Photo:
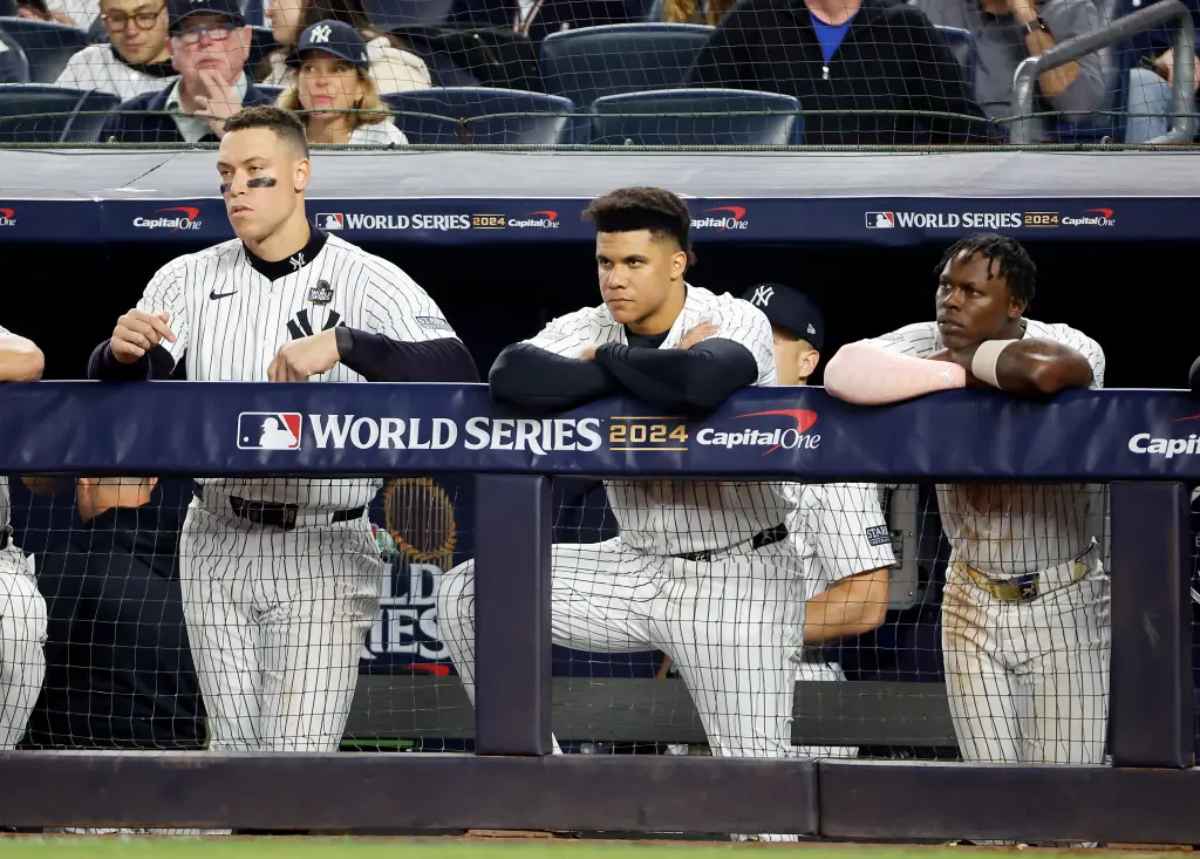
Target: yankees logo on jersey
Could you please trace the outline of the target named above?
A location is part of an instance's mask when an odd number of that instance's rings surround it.
[[[254,256],[236,239],[171,261],[153,276],[137,307],[145,312],[168,312],[177,340],[161,344],[174,362],[185,361],[188,379],[208,381],[265,381],[270,363],[283,344],[344,325],[412,343],[454,335],[452,329],[430,296],[398,267],[339,238],[314,230],[306,247],[281,262],[268,262]],[[380,485],[375,479],[340,480],[332,492],[327,480],[319,493],[308,494],[309,481],[207,481],[222,484],[233,494],[263,500],[341,509],[367,503]],[[363,377],[340,362],[312,381],[361,382]]]

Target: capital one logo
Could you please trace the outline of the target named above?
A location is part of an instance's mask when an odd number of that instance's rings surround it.
[[[132,221],[135,228],[153,229],[199,230],[203,222],[199,218],[200,208],[192,206],[174,206],[156,210],[154,218],[137,217]]]
[[[748,208],[738,205],[727,205],[704,209],[704,217],[692,219],[691,226],[697,229],[746,230],[749,226],[749,221],[747,217]]]
[[[12,208],[0,207],[0,227],[11,227],[16,225],[15,213],[15,209]]]
[[[331,26],[322,24],[314,27],[310,39],[310,43],[315,44],[327,44],[332,34]]]
[[[295,450],[300,449],[302,418],[300,413],[241,412],[238,417],[237,448],[244,450]]]
[[[818,420],[817,412],[805,409],[772,409],[736,415],[737,419],[773,417],[786,418],[785,426],[768,429],[752,428],[726,432],[707,427],[700,430],[695,437],[698,444],[729,449],[743,447],[765,447],[764,456],[770,455],[781,449],[790,450],[816,450],[821,442],[820,434],[809,432]]]

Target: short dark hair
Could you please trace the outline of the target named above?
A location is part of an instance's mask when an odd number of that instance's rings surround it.
[[[599,232],[625,232],[646,229],[656,235],[668,235],[677,241],[681,249],[688,253],[690,262],[693,258],[689,240],[690,214],[682,200],[672,192],[656,187],[630,187],[615,190],[593,200],[583,213],[584,218],[593,222]]]
[[[270,105],[259,105],[243,109],[225,121],[224,129],[227,133],[242,130],[257,128],[269,128],[282,140],[291,144],[308,159],[309,153],[304,124],[295,113]]]
[[[961,254],[971,256],[978,254],[988,261],[987,273],[990,278],[999,276],[1004,278],[1013,296],[1027,306],[1032,302],[1036,291],[1036,265],[1022,245],[1014,239],[994,233],[983,233],[969,236],[957,241],[945,251],[935,271],[935,276],[939,277],[949,262]]]

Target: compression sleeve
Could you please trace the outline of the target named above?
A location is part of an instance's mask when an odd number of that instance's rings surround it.
[[[414,342],[396,340],[384,335],[342,326],[334,331],[341,362],[370,381],[405,382],[479,382],[479,373],[472,357],[461,341],[453,337]]]
[[[901,401],[936,391],[966,387],[966,370],[957,364],[914,357],[893,352],[863,341],[844,345],[825,368],[824,379],[826,391],[836,398],[859,405],[882,405]]]
[[[721,337],[712,337],[687,350],[632,347],[620,344],[606,344],[597,350],[596,360],[635,396],[649,403],[665,408],[692,411],[710,411],[737,389],[753,384],[758,376],[758,366],[752,353],[742,344]]]
[[[105,340],[94,349],[89,359],[87,373],[89,379],[108,381],[140,381],[169,378],[173,372],[175,362],[170,353],[160,345],[156,345],[145,355],[131,364],[124,364],[116,360],[111,349],[111,340]]]
[[[598,362],[565,357],[521,341],[506,347],[497,358],[490,371],[489,380],[493,399],[538,412],[564,411],[579,405],[617,392],[618,388],[611,377]]]

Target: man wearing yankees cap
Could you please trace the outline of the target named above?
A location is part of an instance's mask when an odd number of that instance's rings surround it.
[[[802,649],[795,654],[797,681],[840,681],[846,679],[839,664],[827,661],[811,646],[869,632],[883,623],[888,601],[889,567],[895,563],[889,531],[880,507],[878,486],[865,483],[807,484],[787,484],[795,505],[786,525],[801,560],[801,591],[805,606]],[[746,290],[742,297],[760,309],[772,325],[778,385],[805,385],[818,366],[825,333],[824,317],[815,303],[801,291],[776,283],[763,283]],[[798,747],[798,753],[812,757],[856,757],[857,748],[841,746]],[[803,696],[799,698],[801,711],[806,706]]]

